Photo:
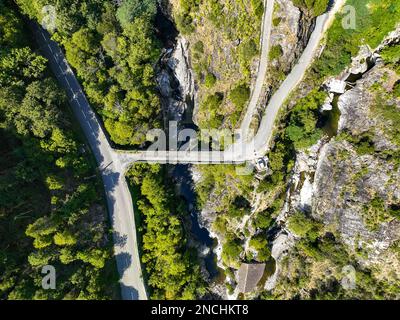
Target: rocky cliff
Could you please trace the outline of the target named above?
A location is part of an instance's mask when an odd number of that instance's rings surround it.
[[[400,101],[393,93],[394,86],[398,83],[400,76],[378,58],[376,64],[372,68],[366,65],[367,59],[371,59],[377,53],[362,47],[360,53],[364,59],[354,58],[350,72],[357,70],[363,73],[358,75],[359,79],[347,86],[347,91],[336,100],[341,114],[338,125],[338,135],[331,139],[325,138],[308,150],[298,153],[285,208],[277,220],[282,227],[273,244],[272,253],[278,264],[276,274],[267,281],[266,289],[275,291],[275,296],[290,298],[296,297],[311,298],[320,290],[325,291],[328,287],[342,297],[375,297],[379,295],[377,291],[381,290],[382,297],[398,297],[398,290],[390,289],[393,285],[398,286],[400,277],[400,261],[398,252],[400,236],[400,171],[398,130],[400,106]],[[289,227],[290,218],[301,210],[319,229],[319,240],[311,246],[302,238],[292,232]],[[341,292],[342,288],[336,289],[344,275],[340,269],[346,264],[355,270],[355,282],[358,278],[368,277],[370,287],[364,283],[359,282],[360,290]],[[301,292],[292,289],[301,278],[309,280]],[[342,250],[344,254],[336,256],[334,250]]]

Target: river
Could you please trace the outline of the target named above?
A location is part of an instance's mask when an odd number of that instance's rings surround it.
[[[179,34],[172,21],[167,17],[163,11],[159,7],[155,23],[158,37],[165,49],[163,56],[160,60],[157,72],[160,75],[164,75],[163,81],[158,81],[162,97],[162,103],[164,111],[164,119],[167,122],[171,120],[178,120],[178,126],[179,130],[187,128],[196,129],[193,119],[194,99],[192,96],[185,96],[180,92],[181,85],[175,75],[170,63],[168,63],[173,51],[176,47]],[[201,226],[199,222],[199,213],[197,207],[197,198],[191,173],[191,165],[174,165],[170,171],[172,177],[176,183],[179,192],[186,204],[187,212],[190,217],[190,236],[202,252],[198,254],[204,261],[205,266],[210,276],[209,280],[213,280],[219,275],[216,256],[213,251],[215,244],[214,239],[210,237],[209,231]],[[183,114],[177,114],[177,112],[182,112],[182,108],[176,107],[183,104],[184,108]],[[169,84],[170,90],[161,87]],[[165,82],[165,74],[169,78]],[[168,95],[164,94],[168,91]]]

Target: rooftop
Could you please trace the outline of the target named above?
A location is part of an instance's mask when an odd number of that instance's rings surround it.
[[[265,268],[265,264],[251,264],[243,263],[240,268],[239,271],[238,275],[239,279],[238,283],[239,291],[243,293],[246,293],[251,292],[256,288],[264,273]]]

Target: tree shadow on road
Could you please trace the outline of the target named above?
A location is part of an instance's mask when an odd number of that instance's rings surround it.
[[[123,285],[125,284],[120,284],[121,288],[122,299],[125,300],[137,300],[139,299],[139,295],[137,290],[135,288],[128,286]]]
[[[125,246],[127,243],[128,236],[126,235],[121,235],[119,232],[115,231],[113,233],[114,244],[119,247],[121,248]]]
[[[118,264],[118,270],[121,276],[125,273],[125,271],[129,269],[132,265],[132,256],[130,253],[126,252],[122,252],[114,256],[117,260]]]

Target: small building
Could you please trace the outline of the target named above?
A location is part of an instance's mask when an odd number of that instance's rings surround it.
[[[243,263],[240,268],[238,274],[238,288],[241,293],[248,293],[254,291],[262,278],[264,273],[265,268],[266,264],[251,264]]]
[[[346,87],[347,85],[345,81],[337,80],[338,79],[333,79],[326,84],[327,90],[332,93],[339,94],[344,94],[346,91]]]

